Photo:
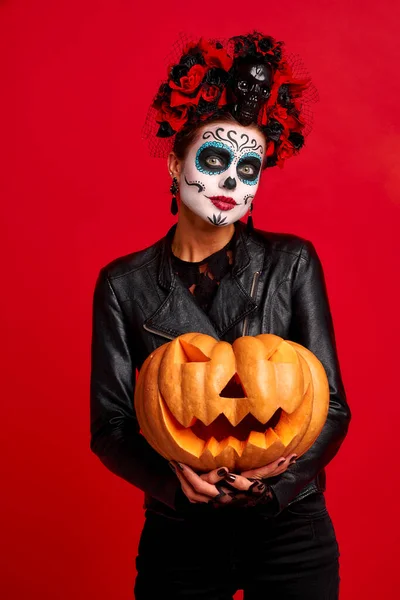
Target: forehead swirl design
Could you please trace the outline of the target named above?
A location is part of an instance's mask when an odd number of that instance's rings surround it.
[[[263,154],[263,148],[261,144],[259,144],[255,138],[252,139],[249,145],[247,145],[250,139],[246,133],[239,134],[236,130],[233,129],[226,132],[226,137],[223,136],[221,132],[225,132],[225,127],[219,127],[214,131],[207,130],[203,135],[203,139],[208,139],[211,137],[218,141],[219,140],[226,142],[232,146],[237,153],[241,152],[246,149],[249,149],[260,152],[260,154]],[[239,141],[236,139],[239,135]]]

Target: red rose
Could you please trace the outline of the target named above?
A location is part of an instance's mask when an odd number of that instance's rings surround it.
[[[300,98],[305,90],[309,87],[311,80],[310,78],[305,78],[300,80],[292,80],[289,87],[290,93],[293,98]]]
[[[287,109],[277,104],[269,113],[269,118],[273,118],[280,122],[284,129],[284,131],[288,133],[293,130],[296,130],[303,125],[301,118],[297,118],[294,114],[288,114]]]
[[[222,47],[218,48],[214,45],[211,44],[206,40],[202,38],[199,43],[199,47],[201,50],[205,61],[208,67],[216,67],[221,68],[228,72],[231,67],[233,62],[233,58],[229,56],[226,50]]]
[[[201,96],[205,101],[209,102],[213,102],[218,98],[219,98],[220,93],[220,89],[215,85],[203,85],[201,89]]]
[[[204,66],[196,64],[191,67],[188,72],[187,75],[180,78],[180,85],[176,85],[171,79],[169,82],[169,86],[171,89],[181,91],[179,92],[189,94],[194,93],[200,84],[204,76],[206,70]]]
[[[277,162],[278,166],[282,168],[285,160],[293,156],[295,148],[294,147],[287,139],[284,139],[281,143],[277,151]]]
[[[197,106],[200,98],[201,91],[200,88],[198,92],[193,98],[177,90],[173,90],[171,93],[170,106],[172,107],[176,107],[184,105],[187,106],[193,105]]]
[[[167,102],[163,101],[159,110],[156,117],[156,121],[159,123],[166,121],[171,125],[172,129],[176,132],[180,130],[185,124],[187,120],[188,116],[188,111],[187,107],[175,108],[171,108]]]
[[[286,120],[288,116],[286,108],[278,104],[276,104],[273,109],[269,111],[269,118],[273,118],[280,122],[286,129]]]

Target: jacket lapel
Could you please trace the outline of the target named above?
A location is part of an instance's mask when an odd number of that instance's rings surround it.
[[[158,277],[159,284],[168,291],[166,298],[152,315],[144,323],[144,328],[171,339],[193,330],[210,335],[218,339],[222,336],[232,327],[251,313],[257,308],[257,304],[250,294],[254,272],[262,270],[264,258],[264,249],[258,244],[250,255],[248,244],[249,239],[245,233],[243,224],[239,221],[235,225],[235,236],[236,236],[234,265],[231,272],[222,279],[208,315],[201,308],[193,296],[177,276],[173,273],[169,253],[170,244],[175,231],[176,225],[171,228],[161,242],[161,253]]]
[[[172,339],[182,334],[194,331],[212,336],[218,339],[219,337],[218,332],[206,314],[197,303],[195,299],[178,277],[176,277],[168,295],[165,300],[153,314],[145,321],[144,325],[146,329],[160,334]]]

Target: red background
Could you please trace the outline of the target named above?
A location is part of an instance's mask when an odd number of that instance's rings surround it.
[[[163,236],[174,220],[169,211],[169,180],[164,160],[149,158],[139,132],[148,105],[164,72],[164,58],[180,30],[194,35],[223,36],[244,33],[255,27],[286,42],[288,49],[301,55],[321,95],[315,109],[315,125],[304,150],[280,169],[266,171],[255,203],[254,218],[256,227],[299,234],[313,241],[324,265],[343,376],[353,416],[350,433],[337,457],[328,467],[327,501],[341,549],[341,599],[352,600],[380,597],[395,598],[398,585],[398,512],[397,421],[399,414],[398,372],[399,160],[398,14],[396,1],[271,2],[189,3],[185,0],[157,4],[127,1],[0,1],[1,158],[2,264],[3,399],[2,422],[2,476],[3,599],[132,599],[136,549],[143,520],[142,493],[107,471],[89,449],[89,353],[93,283],[100,267],[114,257],[139,249]],[[149,197],[156,205],[149,211]]]

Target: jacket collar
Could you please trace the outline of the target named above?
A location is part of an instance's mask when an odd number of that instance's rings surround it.
[[[144,323],[145,328],[171,339],[188,332],[196,331],[210,335],[218,339],[222,336],[232,327],[257,308],[257,301],[250,295],[254,273],[259,272],[263,269],[265,249],[259,244],[255,244],[247,233],[246,226],[238,220],[235,224],[235,239],[234,264],[231,272],[222,279],[208,315],[202,310],[193,297],[173,271],[170,256],[171,243],[176,229],[176,224],[171,227],[164,238],[160,240],[161,249],[158,273],[158,282],[168,293],[166,298],[152,315]]]
[[[159,284],[166,290],[170,290],[177,278],[171,267],[170,252],[171,245],[176,229],[175,223],[168,231],[165,237],[160,240],[161,246],[161,257],[159,266],[158,277]],[[234,236],[235,238],[235,257],[232,272],[235,276],[240,274],[250,265],[251,259],[247,244],[248,242],[248,234],[246,233],[245,226],[241,221],[234,222],[235,230]]]

